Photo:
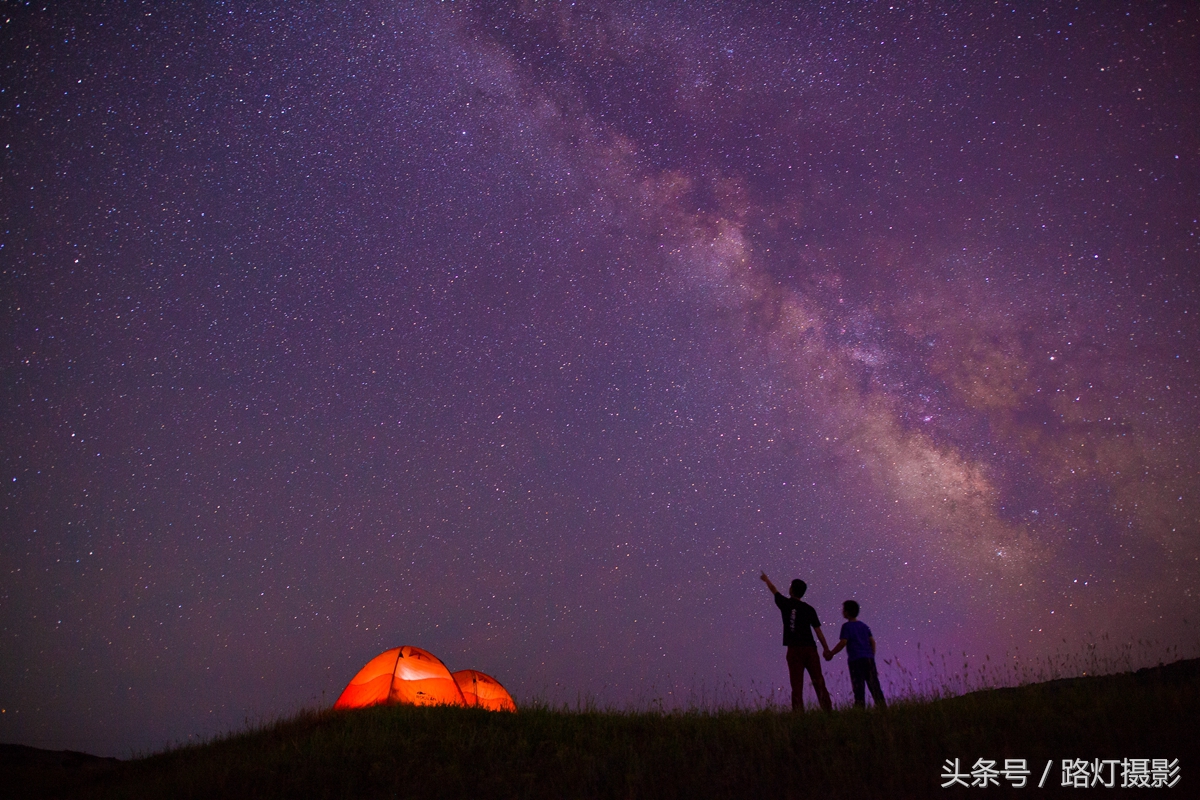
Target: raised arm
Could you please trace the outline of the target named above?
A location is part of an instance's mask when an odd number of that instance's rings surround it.
[[[778,593],[777,589],[765,573],[764,571],[760,576],[760,580],[762,580],[773,595]]]

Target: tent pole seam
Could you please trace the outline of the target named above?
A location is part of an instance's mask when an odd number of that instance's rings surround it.
[[[388,703],[392,702],[392,696],[395,689],[396,673],[400,660],[403,656],[403,647],[397,648],[397,658],[392,670],[389,685],[387,700]]]

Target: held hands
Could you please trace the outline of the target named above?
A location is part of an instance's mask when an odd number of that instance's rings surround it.
[[[823,654],[826,661],[831,661],[835,654],[827,647],[826,647]]]

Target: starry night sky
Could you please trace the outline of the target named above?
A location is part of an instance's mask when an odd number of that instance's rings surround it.
[[[858,598],[892,679],[922,651],[1026,664],[1056,652],[1142,639],[1137,658],[1198,650],[1200,411],[1197,374],[1200,181],[1200,12],[1194,4],[935,5],[743,3],[609,4],[591,12],[561,4],[230,3],[0,5],[0,404],[0,740],[124,756],[332,701],[360,666],[381,650],[407,643],[496,676],[521,700],[669,705],[788,697],[778,614],[757,574],[808,580],[810,601],[835,640],[842,599]],[[837,700],[847,700],[842,660],[825,667]]]

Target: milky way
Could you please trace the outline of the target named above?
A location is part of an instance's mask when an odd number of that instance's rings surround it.
[[[0,180],[2,308],[0,740],[124,756],[332,701],[357,668],[381,650],[409,643],[497,677],[522,700],[667,706],[787,701],[778,615],[757,576],[802,577],[829,634],[845,598],[858,598],[896,691],[936,653],[1024,666],[1095,642],[1136,662],[1200,651],[1196,276],[1200,201],[1200,16],[1191,3],[1065,8],[848,5],[796,12],[791,4],[545,5],[361,3],[349,11],[278,4],[5,9],[0,34]],[[835,693],[847,694],[841,662],[827,667]]]

